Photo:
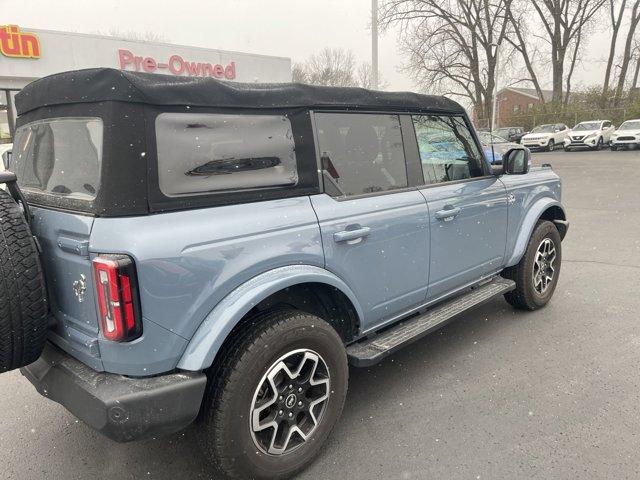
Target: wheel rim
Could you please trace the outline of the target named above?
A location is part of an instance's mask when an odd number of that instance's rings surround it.
[[[550,140],[548,146],[549,150],[552,151],[554,150],[555,144],[554,140]]]
[[[556,271],[555,261],[557,257],[555,243],[549,238],[545,238],[540,243],[535,255],[533,267],[533,282],[534,288],[539,295],[544,295],[552,284],[555,277]]]
[[[319,425],[325,412],[330,392],[330,375],[326,362],[318,353],[307,349],[298,349],[285,354],[273,363],[261,380],[254,394],[250,414],[250,426],[252,437],[257,448],[264,453],[271,455],[281,455],[289,453],[304,444],[313,434]]]

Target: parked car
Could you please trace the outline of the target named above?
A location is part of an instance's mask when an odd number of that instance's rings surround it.
[[[562,146],[569,133],[568,127],[564,124],[560,123],[548,124],[537,126],[529,133],[522,137],[521,143],[530,149],[535,150],[541,150],[552,151],[558,146]]]
[[[550,301],[561,273],[562,241],[568,229],[558,176],[548,166],[529,170],[529,150],[520,148],[505,152],[502,166],[488,166],[463,106],[443,97],[291,84],[258,85],[225,83],[209,78],[183,78],[110,69],[90,69],[58,74],[32,82],[16,96],[18,120],[10,172],[2,172],[0,181],[9,182],[13,197],[0,191],[0,276],[12,282],[0,282],[0,372],[18,368],[43,396],[59,403],[90,426],[117,441],[130,441],[178,431],[195,422],[203,450],[217,478],[284,478],[302,470],[317,455],[341,414],[347,390],[349,364],[368,367],[467,310],[502,294],[516,309],[537,310]]]
[[[611,135],[610,146],[611,150],[614,151],[623,148],[631,148],[635,147],[640,148],[640,118],[626,121]]]
[[[599,150],[605,145],[609,144],[611,136],[615,129],[611,121],[605,120],[598,120],[596,121],[587,121],[579,123],[570,131],[564,142],[564,150],[569,151],[575,148],[589,148],[595,150]]]
[[[526,133],[523,127],[504,127],[496,130],[495,133],[499,136],[505,139],[510,142],[519,143],[523,137]]]
[[[478,132],[478,136],[481,142],[486,157],[491,164],[502,164],[503,155],[507,152],[515,148],[523,148],[518,143],[511,142],[496,134],[492,134],[489,132]]]

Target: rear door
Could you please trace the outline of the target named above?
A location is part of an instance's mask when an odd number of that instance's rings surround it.
[[[314,113],[318,149],[322,164],[325,194],[311,196],[312,204],[319,220],[327,269],[339,276],[350,286],[360,301],[365,315],[362,328],[367,330],[423,302],[426,294],[429,263],[428,215],[425,199],[416,189],[410,186],[411,168],[407,169],[399,115],[356,113]]]
[[[488,174],[487,165],[464,117],[440,115],[414,115],[413,118],[425,183],[420,189],[428,204],[430,220],[430,267],[428,299],[433,300],[448,294],[497,272],[502,268],[505,254],[507,225],[507,196],[505,187],[497,177]]]
[[[99,188],[102,153],[103,124],[99,118],[64,117],[37,121],[18,128],[13,149],[12,166],[17,176],[20,187],[28,196],[32,204],[33,218],[31,227],[39,246],[48,292],[49,308],[57,320],[50,338],[61,347],[73,354],[95,369],[101,369],[98,348],[98,320],[93,295],[91,262],[89,258],[89,240],[94,218],[88,214],[63,210],[58,207],[60,198],[73,199],[81,211],[85,205],[88,211]]]

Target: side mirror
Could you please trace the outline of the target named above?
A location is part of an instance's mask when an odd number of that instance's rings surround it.
[[[10,168],[12,153],[11,151],[7,151],[2,154],[2,159],[3,165],[5,170],[9,170]]]
[[[529,173],[529,167],[531,159],[531,154],[528,148],[515,148],[506,152],[503,156],[503,166],[505,174],[514,175],[521,175]]]

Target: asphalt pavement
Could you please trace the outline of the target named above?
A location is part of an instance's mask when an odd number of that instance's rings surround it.
[[[350,387],[344,414],[319,459],[299,478],[304,479],[576,479],[640,479],[640,214],[640,150],[625,152],[558,152],[534,154],[534,164],[550,163],[563,179],[564,202],[572,225],[564,244],[561,278],[554,297],[545,309],[532,313],[516,312],[500,298],[463,316],[441,330],[395,354],[373,369],[351,369]],[[18,372],[0,375],[0,479],[211,479],[190,432],[138,443],[117,444],[97,434],[58,405],[39,396]]]

